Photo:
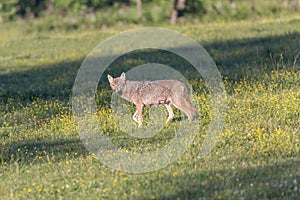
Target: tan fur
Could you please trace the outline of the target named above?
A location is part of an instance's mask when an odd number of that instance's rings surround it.
[[[117,93],[124,99],[136,105],[136,111],[133,116],[133,120],[137,122],[140,128],[142,124],[142,111],[145,105],[161,104],[165,104],[169,114],[168,118],[166,122],[169,122],[174,116],[172,106],[174,106],[185,113],[191,121],[194,117],[198,119],[199,115],[196,109],[192,104],[186,86],[181,82],[177,80],[168,80],[146,81],[131,81],[127,80],[124,71],[120,77],[114,78],[108,74],[108,79],[111,87],[113,91]]]

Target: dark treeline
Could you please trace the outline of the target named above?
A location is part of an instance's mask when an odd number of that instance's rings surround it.
[[[176,23],[178,17],[189,16],[193,19],[201,20],[205,17],[211,20],[218,18],[230,19],[234,18],[239,19],[245,19],[252,15],[276,15],[284,10],[288,13],[292,12],[298,12],[300,7],[300,0],[280,0],[276,1],[270,0],[173,0],[169,1],[161,0],[11,0],[0,2],[0,21],[8,21],[20,18],[37,18],[47,16],[65,16],[71,13],[77,15],[85,16],[94,14],[98,12],[104,12],[111,9],[113,14],[123,9],[124,10],[132,9],[131,11],[135,13],[137,19],[137,23],[146,21],[153,22],[170,20],[171,23]],[[154,11],[151,11],[152,7]]]
[[[142,17],[143,11],[142,4],[160,4],[163,2],[159,0],[92,0],[61,0],[57,1],[53,0],[11,0],[4,2],[0,3],[0,17],[5,20],[12,20],[16,18],[23,18],[27,17],[32,18],[36,18],[42,16],[46,13],[51,15],[56,14],[64,15],[70,12],[74,13],[78,12],[87,14],[94,13],[102,9],[106,9],[108,7],[113,7],[116,9],[124,9],[131,6],[137,6],[137,13],[138,17]],[[171,20],[174,24],[178,16],[183,16],[183,12],[189,12],[194,13],[198,11],[202,12],[206,9],[204,9],[202,0],[195,0],[191,1],[183,0],[175,0],[167,2],[172,9],[172,15],[170,12]]]

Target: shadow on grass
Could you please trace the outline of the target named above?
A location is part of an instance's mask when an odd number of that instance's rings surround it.
[[[174,188],[182,188],[181,190],[177,191],[170,195],[163,195],[156,198],[168,200],[175,199],[273,199],[277,198],[294,199],[299,198],[300,191],[296,181],[300,180],[300,176],[299,171],[300,161],[292,161],[290,160],[285,163],[277,163],[263,166],[242,168],[241,166],[235,169],[228,167],[228,163],[226,165],[225,170],[213,170],[209,171],[201,170],[195,174],[183,175],[183,177],[160,177],[168,182],[173,183]],[[173,182],[177,179],[182,181]]]
[[[18,162],[19,164],[23,164],[28,165],[49,161],[53,163],[68,159],[68,158],[85,157],[88,153],[85,147],[82,143],[80,139],[61,139],[57,140],[52,140],[34,141],[30,140],[26,141],[12,143],[7,146],[1,153],[1,162],[6,163],[11,163]]]
[[[7,102],[11,99],[16,99],[22,101],[24,104],[32,102],[35,98],[46,99],[56,99],[64,101],[70,97],[73,84],[78,70],[80,66],[81,59],[77,61],[63,62],[45,66],[39,66],[32,69],[18,72],[13,72],[5,74],[0,75],[0,80],[2,89],[0,95],[2,101]],[[24,68],[28,68],[27,65],[19,68],[21,69]]]
[[[218,67],[222,75],[230,79],[237,80],[244,78],[258,80],[263,73],[270,73],[271,71],[284,69],[288,70],[292,70],[293,67],[298,67],[299,70],[300,62],[300,32],[290,32],[283,35],[265,37],[251,38],[246,39],[222,41],[205,44],[204,48],[208,51]]]

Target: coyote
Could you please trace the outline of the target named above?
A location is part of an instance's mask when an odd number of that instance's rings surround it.
[[[194,118],[198,118],[199,115],[195,107],[193,106],[189,97],[188,90],[185,85],[181,82],[177,80],[167,80],[145,81],[132,81],[126,80],[126,76],[124,72],[123,72],[120,77],[114,78],[110,75],[108,75],[108,79],[113,92],[117,93],[124,99],[136,105],[136,111],[133,116],[133,120],[137,122],[139,128],[142,124],[142,111],[145,105],[161,104],[165,105],[168,111],[169,115],[166,121],[167,124],[174,116],[172,105],[185,113],[188,117],[190,121]]]

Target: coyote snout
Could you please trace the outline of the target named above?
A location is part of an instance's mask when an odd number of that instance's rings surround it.
[[[188,117],[190,121],[191,119],[200,117],[195,107],[193,106],[189,97],[188,90],[185,85],[181,82],[177,80],[168,80],[146,81],[132,81],[126,80],[126,76],[124,72],[123,72],[120,77],[114,78],[108,74],[108,79],[111,87],[113,91],[117,93],[124,99],[136,105],[136,111],[133,116],[133,120],[137,122],[139,128],[142,124],[142,111],[145,105],[161,104],[165,105],[168,111],[169,115],[166,122],[167,124],[174,116],[172,106],[174,106],[185,113]]]

